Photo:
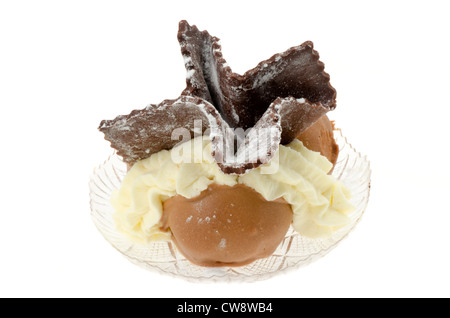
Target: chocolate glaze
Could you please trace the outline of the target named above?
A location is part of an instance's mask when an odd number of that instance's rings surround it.
[[[259,258],[270,256],[282,241],[292,221],[292,208],[283,198],[275,201],[267,201],[256,191],[244,185],[239,184],[232,187],[213,184],[198,196],[194,198],[188,199],[179,195],[165,201],[162,221],[163,229],[171,230],[175,244],[182,254],[193,263],[203,266],[215,267],[220,266],[240,266],[248,264]]]
[[[339,152],[339,148],[335,141],[333,132],[334,128],[332,123],[329,119],[328,116],[324,115],[315,123],[306,130],[298,135],[297,138],[303,142],[304,146],[313,151],[319,152],[329,160],[333,164],[333,168],[336,163]]]

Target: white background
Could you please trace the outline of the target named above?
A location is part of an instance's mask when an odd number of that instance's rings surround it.
[[[443,1],[231,1],[192,1],[0,1],[0,65],[1,147],[0,256],[0,296],[5,297],[434,297],[450,297],[450,186],[449,153],[450,77],[449,10]],[[264,281],[252,283],[194,283],[144,270],[127,261],[105,241],[90,219],[88,182],[93,168],[105,160],[112,151],[97,128],[101,121],[168,98],[177,98],[185,85],[185,71],[176,34],[181,18],[221,38],[224,56],[233,71],[242,74],[262,60],[308,40],[313,42],[338,93],[338,107],[330,115],[357,150],[369,157],[372,169],[372,189],[369,205],[361,222],[350,236],[328,255],[308,266]]]

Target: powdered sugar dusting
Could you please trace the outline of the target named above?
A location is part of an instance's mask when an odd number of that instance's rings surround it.
[[[193,76],[195,72],[195,69],[190,69],[192,70],[188,70],[186,74],[186,78],[187,80],[191,80],[191,79]]]
[[[224,248],[226,247],[226,243],[227,243],[225,238],[222,238],[219,243],[219,248],[223,249]]]
[[[239,121],[239,117],[234,107],[232,109],[231,107],[231,112],[232,116],[236,123],[240,122]]]

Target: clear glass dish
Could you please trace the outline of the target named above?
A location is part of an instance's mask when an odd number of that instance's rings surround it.
[[[248,265],[239,267],[204,267],[192,264],[179,253],[175,245],[170,242],[153,242],[147,245],[139,245],[129,241],[116,229],[112,216],[114,211],[110,203],[110,197],[112,192],[120,187],[122,180],[128,168],[114,152],[106,161],[95,169],[89,183],[90,193],[91,217],[96,227],[108,242],[131,262],[146,269],[194,281],[204,280],[213,281],[255,281],[269,278],[281,272],[298,268],[312,262],[328,253],[351,232],[362,216],[368,203],[370,188],[370,164],[366,157],[361,155],[349,144],[338,129],[335,133],[335,138],[340,150],[337,162],[332,174],[349,188],[353,196],[351,201],[357,209],[351,214],[351,222],[345,227],[334,233],[329,239],[311,239],[301,236],[291,228],[275,252],[269,257],[258,260]]]

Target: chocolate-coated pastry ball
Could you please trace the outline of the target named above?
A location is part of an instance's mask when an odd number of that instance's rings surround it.
[[[197,197],[189,199],[179,195],[170,198],[164,202],[163,228],[171,230],[174,243],[182,254],[193,263],[203,266],[239,266],[248,264],[257,259],[271,256],[283,239],[292,221],[292,208],[283,198],[273,201],[264,200],[263,196],[248,186],[239,184],[232,187],[212,184]]]

